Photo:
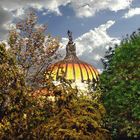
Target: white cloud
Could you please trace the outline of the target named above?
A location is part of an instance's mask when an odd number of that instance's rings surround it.
[[[71,5],[76,13],[77,16],[80,17],[89,17],[93,16],[98,12],[102,10],[109,9],[111,11],[116,11],[114,12],[124,9],[129,8],[133,0],[76,0],[78,1],[74,0],[71,0]]]
[[[133,0],[122,0],[124,1],[116,0],[39,0],[41,1],[35,0],[23,0],[19,2],[19,0],[13,0],[11,1],[7,0],[3,0],[5,1],[0,1],[0,5],[4,8],[10,11],[12,11],[20,8],[27,7],[33,7],[39,10],[46,9],[47,9],[52,12],[56,12],[57,14],[61,14],[60,10],[59,9],[60,6],[64,6],[68,4],[70,4],[72,8],[73,8],[76,13],[77,16],[86,16],[84,17],[92,16],[97,12],[101,10],[108,9],[112,11],[116,11],[124,9],[128,7],[129,7]]]
[[[35,0],[23,0],[19,2],[19,0],[0,0],[0,21],[4,23],[2,24],[0,24],[0,32],[5,36],[6,32],[7,34],[6,25],[7,24],[11,24],[12,20],[14,20],[14,18],[22,18],[24,17],[24,13],[31,7],[36,9],[40,11],[42,11],[43,14],[46,14],[51,12],[55,13],[60,16],[60,15],[64,14],[60,12],[60,6],[65,6],[69,4],[70,7],[74,10],[77,17],[90,17],[95,15],[95,13],[99,12],[99,11],[107,9],[111,11],[116,11],[120,10],[125,9],[128,7],[129,7],[133,0],[122,0],[124,1],[116,0],[39,0],[41,1]],[[43,12],[46,11],[45,13]],[[4,24],[5,26],[3,26]]]
[[[53,12],[57,14],[58,15],[62,15],[62,14],[59,9],[60,6],[63,5],[65,6],[69,1],[67,0],[39,0],[41,1],[35,0],[23,0],[19,2],[19,0],[14,0],[8,1],[10,0],[3,0],[5,1],[0,0],[0,39],[5,39],[7,34],[8,33],[7,28],[12,22],[15,18],[23,18],[25,14],[26,10],[27,12],[30,7],[31,7],[41,11],[46,10],[46,13]]]
[[[128,9],[130,10],[126,13],[125,14],[123,17],[124,18],[130,18],[136,15],[140,15],[140,8],[130,8],[132,9]]]
[[[108,6],[107,7],[112,11],[116,11],[114,12],[125,9],[129,7],[130,7],[131,3],[135,0],[122,0],[124,1],[118,0],[108,0]]]
[[[24,8],[18,8],[15,12],[15,14],[13,14],[14,16],[20,18],[23,14],[24,16],[25,10],[24,12]]]
[[[95,28],[77,38],[74,42],[76,43],[76,48],[77,54],[82,60],[86,61],[91,64],[95,66],[99,71],[102,71],[103,67],[103,66],[100,60],[105,54],[109,46],[113,46],[115,44],[119,44],[120,40],[118,38],[110,37],[107,32],[107,30],[116,22],[114,21],[110,20],[106,23],[101,25],[97,28]],[[64,45],[65,46],[68,40],[65,37],[64,39],[63,37],[62,42]]]

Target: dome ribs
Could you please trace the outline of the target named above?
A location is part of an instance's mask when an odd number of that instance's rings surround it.
[[[73,68],[73,72],[74,80],[73,78],[74,82],[76,78],[75,68],[74,63],[72,63]]]
[[[82,69],[79,62],[77,61],[78,66],[79,65],[81,76],[81,81],[83,82],[84,81],[83,76]]]
[[[98,78],[97,80],[98,76],[95,69],[93,67],[92,70],[94,74],[94,78],[97,82]]]
[[[87,71],[86,66],[85,68],[84,64],[80,64],[83,68],[82,67],[82,71],[84,78],[83,76],[85,82],[86,81],[87,81],[89,77]]]
[[[89,82],[89,78],[90,80],[89,75],[89,74],[87,69],[85,65],[86,64],[82,64],[86,71],[87,75],[87,82]]]
[[[92,78],[90,80],[92,81],[94,77],[93,73],[92,72],[91,67],[86,64],[85,64],[88,68],[89,69],[92,76]]]
[[[66,80],[67,78],[67,70],[68,64],[65,60],[66,69],[65,70],[65,75],[64,73]]]
[[[68,69],[67,76],[69,80],[74,80],[73,70],[73,66],[72,63],[69,63],[68,65]]]
[[[57,71],[56,76],[56,80],[58,80],[60,75],[59,76],[59,71],[61,68],[61,62],[60,64],[59,62]]]

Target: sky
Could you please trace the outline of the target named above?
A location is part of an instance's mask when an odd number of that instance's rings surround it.
[[[7,40],[8,31],[11,26],[14,26],[14,22],[18,19],[22,19],[26,17],[27,11],[32,8],[37,13],[38,19],[38,24],[48,24],[48,32],[54,36],[59,36],[61,40],[61,44],[64,45],[60,51],[64,52],[68,39],[67,38],[67,30],[71,30],[73,32],[73,36],[76,47],[77,54],[81,60],[85,61],[91,64],[96,67],[99,71],[103,71],[103,66],[101,62],[101,58],[104,57],[105,53],[109,46],[113,46],[114,44],[118,44],[127,34],[131,35],[130,34],[140,28],[140,0],[0,0],[0,40]]]

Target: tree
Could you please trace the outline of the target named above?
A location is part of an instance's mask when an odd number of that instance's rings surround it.
[[[13,124],[14,124],[15,119],[17,121],[16,117],[21,115],[22,114],[21,111],[26,103],[24,91],[25,91],[25,85],[22,73],[21,73],[16,65],[16,61],[13,56],[10,52],[6,50],[6,48],[4,44],[0,44],[0,83],[0,122],[0,139],[1,139],[4,132],[9,130],[9,126]]]
[[[24,75],[20,69],[18,69],[18,65],[16,65],[16,59],[12,53],[8,50],[6,50],[6,48],[5,44],[0,44],[0,96],[0,139],[17,139],[15,140],[22,139],[39,139],[42,137],[35,131],[37,127],[38,127],[44,122],[46,123],[48,119],[50,110],[51,110],[51,102],[48,100],[43,100],[44,102],[43,106],[40,106],[39,102],[37,102],[34,98],[31,93],[29,93],[27,88],[25,84]],[[48,96],[47,93],[46,96]]]
[[[102,73],[100,77],[101,81],[101,87],[103,91],[104,95],[103,96],[104,104],[107,110],[108,115],[107,118],[107,127],[111,130],[113,135],[121,135],[132,138],[140,137],[140,81],[139,83],[140,75],[140,33],[138,33],[134,32],[130,37],[128,37],[121,42],[120,46],[116,48],[114,54],[110,57],[109,58],[109,65],[107,69]]]
[[[5,110],[8,105],[10,101],[10,99],[8,95],[11,89],[15,89],[15,90],[19,88],[22,85],[24,89],[24,80],[22,75],[19,70],[15,64],[16,62],[14,58],[11,56],[13,56],[10,52],[6,51],[6,49],[5,44],[0,44],[0,102],[1,106],[0,110],[1,108],[0,115],[1,113],[1,118],[3,117]]]
[[[15,87],[10,87],[8,95],[9,99],[10,99],[4,111],[4,115],[0,121],[0,139],[42,139],[79,139],[83,138],[84,139],[105,140],[109,140],[110,138],[109,132],[103,128],[102,120],[101,120],[105,113],[105,110],[103,106],[100,102],[100,93],[94,93],[94,96],[86,97],[81,95],[79,96],[78,90],[72,88],[68,82],[66,81],[62,84],[58,86],[53,85],[50,79],[47,81],[46,90],[44,90],[44,96],[40,95],[32,96],[34,94],[29,94],[24,88],[24,86],[17,83]],[[7,75],[9,72],[9,68],[3,75]],[[50,100],[50,94],[56,100]],[[6,60],[4,63],[7,64]],[[40,94],[40,92],[37,93]],[[17,76],[20,77],[22,76]],[[88,93],[91,94],[93,93]]]
[[[19,68],[20,68],[23,73],[25,77],[26,85],[28,85],[32,87],[33,88],[40,86],[42,86],[42,80],[44,77],[44,71],[49,65],[55,59],[59,56],[56,52],[58,50],[59,46],[58,38],[54,38],[49,35],[45,35],[46,33],[47,26],[45,25],[38,25],[37,22],[37,17],[34,12],[30,12],[27,16],[28,17],[20,21],[16,24],[16,28],[14,28],[10,31],[9,35],[9,39],[8,43],[10,47],[11,52],[16,56],[17,63]]]
[[[80,95],[78,90],[72,88],[69,82],[64,79],[62,84],[58,86],[55,86],[50,78],[49,78],[47,82],[39,92],[35,91],[39,94],[43,91],[43,93],[45,92],[44,96],[38,96],[37,94],[35,98],[33,93],[29,92],[29,87],[36,88],[40,81],[42,86],[40,79],[44,78],[42,74],[47,64],[47,67],[51,61],[52,55],[55,55],[55,53],[58,48],[58,43],[49,36],[46,42],[51,43],[45,47],[42,42],[44,42],[45,36],[42,32],[44,31],[44,28],[36,28],[35,24],[36,22],[36,17],[32,12],[28,17],[17,25],[17,29],[10,31],[9,40],[9,44],[10,48],[6,50],[6,46],[3,44],[0,45],[0,89],[0,103],[1,107],[0,110],[2,114],[0,120],[0,139],[14,139],[18,140],[27,139],[36,139],[34,140],[43,139],[82,139],[109,140],[110,138],[109,132],[105,129],[104,129],[102,120],[101,120],[105,113],[105,110],[103,106],[100,101],[100,92],[92,94],[93,93],[88,93],[92,96],[86,96]],[[54,100],[50,99],[51,95]],[[53,47],[53,43],[55,44]]]
[[[67,82],[62,84],[52,89],[54,89],[54,97],[55,99],[52,105],[52,114],[45,125],[43,124],[38,127],[38,129],[42,131],[40,131],[40,135],[42,134],[44,139],[74,139],[72,140],[79,139],[83,139],[106,140],[110,140],[111,138],[108,130],[104,129],[102,121],[102,119],[105,114],[105,110],[100,100],[100,92],[94,93],[89,93],[90,96],[80,95],[80,94],[78,90],[74,89],[70,86],[69,82],[65,81]]]
[[[0,44],[0,103],[0,139],[23,139],[25,138],[30,139],[34,138],[33,130],[40,125],[43,121],[47,119],[48,113],[46,113],[48,107],[50,102],[46,100],[46,103],[43,109],[34,101],[32,96],[29,92],[30,87],[33,88],[37,88],[37,85],[42,85],[42,79],[44,79],[44,74],[43,72],[52,61],[57,57],[56,52],[59,46],[58,44],[58,40],[49,36],[45,36],[46,27],[44,26],[37,27],[37,21],[35,13],[30,13],[27,18],[22,21],[18,23],[16,29],[11,30],[9,36],[9,48],[4,44]]]

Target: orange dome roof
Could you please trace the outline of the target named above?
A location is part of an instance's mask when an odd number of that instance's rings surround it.
[[[65,78],[69,80],[75,81],[79,81],[79,79],[82,83],[83,82],[85,81],[90,82],[94,80],[97,81],[98,79],[98,72],[93,66],[86,63],[82,61],[77,58],[75,59],[70,59],[72,60],[66,59],[65,59],[56,63],[51,66],[50,70],[50,74],[53,79],[57,81],[58,80],[60,76],[64,75]]]
[[[56,63],[51,65],[48,70],[49,74],[53,79],[54,81],[58,81],[60,76],[64,76],[66,78],[64,79],[70,80],[74,82],[78,81],[90,83],[88,82],[94,82],[98,81],[98,76],[99,74],[96,68],[95,68],[91,65],[83,61],[79,60],[77,56],[76,55],[76,49],[75,45],[72,40],[71,32],[69,31],[68,30],[69,41],[66,47],[66,57],[62,60]]]

